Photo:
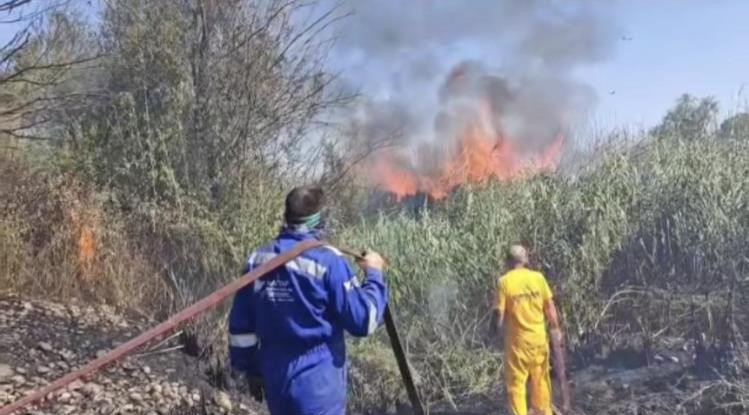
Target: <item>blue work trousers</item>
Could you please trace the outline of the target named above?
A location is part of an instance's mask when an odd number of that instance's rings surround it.
[[[347,385],[346,361],[335,362],[327,350],[312,350],[285,364],[271,368],[266,368],[264,375],[266,398],[271,415],[345,415],[346,411]]]

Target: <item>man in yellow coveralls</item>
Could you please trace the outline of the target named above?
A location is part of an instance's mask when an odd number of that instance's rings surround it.
[[[552,415],[551,386],[549,364],[549,348],[546,327],[548,321],[552,340],[556,346],[561,344],[562,336],[556,310],[551,291],[544,275],[539,272],[528,269],[528,254],[523,246],[515,245],[510,248],[507,258],[508,272],[498,279],[495,317],[496,321],[491,328],[504,331],[505,381],[510,409],[514,415],[526,415],[528,411],[526,400],[526,385],[530,379],[531,391],[531,406],[537,414]]]

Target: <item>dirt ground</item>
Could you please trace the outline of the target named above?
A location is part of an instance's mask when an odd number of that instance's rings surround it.
[[[182,414],[197,413],[220,414],[254,414],[265,413],[265,409],[238,391],[221,391],[210,384],[204,365],[196,359],[180,351],[177,337],[152,345],[128,357],[122,362],[55,394],[49,401],[29,410],[27,414]],[[121,317],[111,309],[30,301],[7,296],[0,298],[0,406],[7,404],[61,376],[135,336],[153,324],[141,319]]]

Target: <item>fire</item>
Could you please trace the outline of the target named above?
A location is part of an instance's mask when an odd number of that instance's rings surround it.
[[[395,162],[396,154],[389,151],[385,150],[377,154],[374,164],[374,170],[376,173],[376,178],[387,190],[396,195],[399,199],[406,196],[416,194],[420,188],[419,177],[413,172],[399,168]]]
[[[466,183],[483,183],[492,178],[507,181],[555,168],[564,143],[564,137],[560,134],[545,148],[534,153],[523,152],[517,149],[512,139],[506,136],[501,128],[494,127],[499,123],[491,118],[490,106],[484,103],[478,111],[478,116],[464,127],[457,140],[457,145],[448,158],[442,161],[437,168],[427,172],[420,172],[415,169],[403,167],[405,163],[401,155],[394,149],[388,149],[377,154],[372,165],[377,183],[386,190],[396,195],[399,199],[422,192],[436,199],[443,199],[454,189]]]

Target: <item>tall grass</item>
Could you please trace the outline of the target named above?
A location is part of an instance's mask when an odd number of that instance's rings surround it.
[[[338,238],[354,246],[380,249],[392,261],[389,278],[393,293],[392,301],[406,337],[408,353],[419,374],[423,391],[430,400],[451,402],[492,393],[499,383],[501,362],[492,341],[485,335],[496,277],[502,273],[501,255],[512,243],[523,242],[531,248],[535,265],[546,273],[562,308],[565,328],[572,348],[616,343],[623,333],[637,336],[646,345],[674,336],[693,338],[700,332],[719,345],[748,334],[749,320],[744,302],[749,298],[749,195],[749,141],[713,140],[691,143],[662,139],[628,149],[609,152],[572,177],[539,176],[526,181],[466,187],[422,215],[382,216],[345,229]],[[388,348],[385,337],[357,345],[355,356],[358,365],[369,366],[361,381],[391,384],[392,368],[382,369],[369,355],[376,348]]]

